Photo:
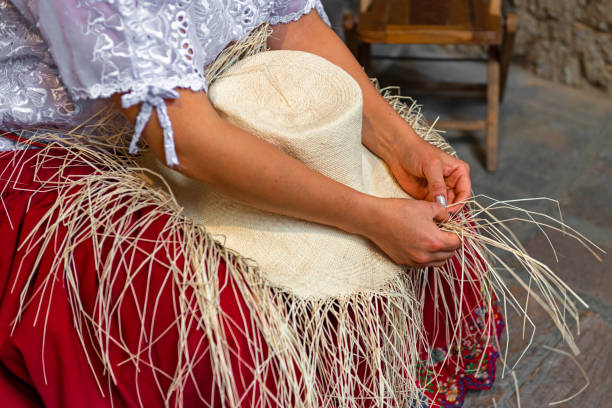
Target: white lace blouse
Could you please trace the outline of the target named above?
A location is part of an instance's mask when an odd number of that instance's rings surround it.
[[[168,165],[178,165],[170,122],[163,99],[178,97],[175,88],[187,88],[197,91],[208,89],[202,71],[230,42],[244,38],[251,30],[265,22],[273,25],[297,20],[314,9],[330,24],[319,0],[0,0],[0,129],[12,131],[44,125],[71,127],[91,116],[110,95],[121,92],[123,107],[143,103],[137,120],[131,148],[134,152],[140,134],[155,108],[164,132],[164,147]],[[0,150],[17,148],[9,139],[0,138]]]

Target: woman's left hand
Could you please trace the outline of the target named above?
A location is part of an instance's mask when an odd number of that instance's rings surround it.
[[[455,213],[462,209],[466,200],[471,196],[471,183],[468,164],[448,154],[426,142],[415,134],[408,138],[402,140],[395,150],[388,163],[393,174],[403,189],[415,199],[425,200],[435,202],[437,196],[441,195],[445,197],[450,212]]]
[[[388,163],[397,179],[406,192],[417,199],[435,202],[437,194],[446,197],[450,212],[460,211],[462,205],[453,205],[469,198],[471,194],[471,184],[467,164],[446,154],[422,140],[406,122],[393,109],[373,85],[360,64],[343,42],[323,21],[315,10],[295,22],[273,26],[274,34],[269,37],[268,44],[272,49],[285,49],[305,51],[321,56],[343,69],[353,77],[360,86],[363,94],[363,109],[364,115],[362,141],[367,148]]]

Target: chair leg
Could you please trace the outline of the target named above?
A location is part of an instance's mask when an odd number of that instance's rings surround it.
[[[516,14],[510,13],[506,15],[504,27],[503,40],[501,47],[501,54],[500,58],[501,62],[500,87],[500,101],[503,100],[505,92],[509,68],[513,51],[518,23],[518,18]]]
[[[344,32],[345,42],[350,51],[357,57],[359,53],[359,40],[357,30],[357,24],[356,19],[354,15],[349,13],[344,16],[343,26]]]
[[[343,25],[345,37],[345,42],[360,64],[365,68],[369,65],[370,59],[370,44],[360,41],[357,29],[357,22],[355,16],[352,14],[346,14],[344,17],[344,21]]]
[[[491,47],[489,51],[487,82],[487,105],[486,138],[486,166],[488,171],[492,171],[496,170],[498,162],[498,147],[499,115],[500,93],[500,55],[498,47]]]
[[[371,44],[362,42],[359,45],[357,58],[360,63],[364,69],[368,68],[370,64],[371,48]]]

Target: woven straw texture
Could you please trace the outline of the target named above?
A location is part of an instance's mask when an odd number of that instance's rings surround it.
[[[367,150],[361,143],[362,93],[356,81],[340,68],[316,55],[294,51],[268,51],[244,59],[212,85],[208,96],[224,118],[274,145],[318,172],[365,193],[386,197],[409,197],[396,183],[383,162]],[[225,245],[256,261],[271,284],[300,296],[309,298],[350,295],[363,290],[379,290],[400,274],[406,272],[404,268],[395,264],[375,246],[362,237],[333,228],[261,211],[237,203],[209,190],[203,185],[165,167],[149,154],[144,165],[163,175],[186,215],[206,226],[209,232],[226,237]]]

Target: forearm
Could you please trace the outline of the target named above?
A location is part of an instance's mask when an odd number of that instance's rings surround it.
[[[365,231],[369,229],[368,222],[373,219],[372,210],[377,199],[359,192],[318,173],[268,143],[233,125],[218,116],[203,93],[180,91],[180,97],[173,101],[167,101],[168,111],[172,121],[175,135],[175,142],[180,164],[178,170],[186,176],[200,181],[216,191],[238,201],[259,209],[336,227],[349,232],[365,235]],[[145,128],[144,137],[159,158],[163,161],[162,132],[154,116]],[[133,109],[126,111],[127,116],[133,119],[137,111]]]
[[[295,22],[288,24],[280,24],[274,27],[274,31],[268,43],[272,49],[298,50],[312,53],[322,57],[342,68],[356,80],[362,90],[364,100],[362,141],[364,145],[384,160],[389,163],[395,155],[399,145],[406,142],[407,137],[417,141],[421,141],[413,130],[392,108],[377,91],[360,65],[343,42],[321,19],[314,10],[308,15]]]

